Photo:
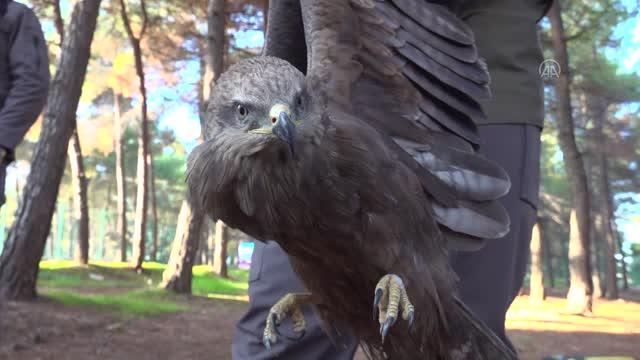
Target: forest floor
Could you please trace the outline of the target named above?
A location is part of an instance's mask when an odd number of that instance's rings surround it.
[[[246,288],[246,271],[232,269],[231,280],[217,278],[204,267],[195,267],[193,291],[197,296],[190,297],[170,295],[155,289],[163,271],[161,264],[148,264],[146,275],[136,275],[121,264],[103,263],[80,268],[64,262],[42,264],[39,280],[40,299],[32,302],[3,304],[0,308],[0,359],[87,359],[229,359],[234,324],[242,315],[247,305]],[[564,300],[559,296],[551,296],[543,304],[530,304],[527,296],[521,296],[514,303],[508,315],[507,324],[510,336],[520,353],[522,359],[541,359],[547,355],[573,354],[632,356],[640,360],[640,292],[628,292],[618,301],[597,300],[594,305],[594,316],[587,317],[564,314]]]

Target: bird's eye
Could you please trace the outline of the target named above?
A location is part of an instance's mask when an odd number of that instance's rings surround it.
[[[248,113],[248,111],[246,107],[242,105],[237,105],[236,110],[238,114],[242,117],[245,117]]]

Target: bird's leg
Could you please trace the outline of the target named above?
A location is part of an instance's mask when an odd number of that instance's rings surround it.
[[[290,316],[293,324],[293,330],[297,332],[303,332],[306,326],[306,322],[300,306],[311,302],[311,293],[289,293],[283,297],[275,304],[271,308],[267,316],[265,327],[263,333],[263,343],[268,350],[271,350],[271,343],[275,343],[277,340],[277,335],[280,335],[277,328],[287,316]]]
[[[380,325],[380,332],[383,342],[390,328],[397,320],[399,312],[402,311],[402,318],[407,321],[410,329],[414,319],[414,307],[409,300],[403,281],[399,276],[392,274],[387,274],[381,278],[376,287],[375,291],[373,315],[374,315],[374,320],[379,309],[379,314],[378,318]]]

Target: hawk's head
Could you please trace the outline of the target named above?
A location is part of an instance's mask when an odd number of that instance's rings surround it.
[[[244,216],[251,216],[258,208],[263,209],[270,203],[274,203],[274,196],[285,197],[292,188],[292,178],[297,176],[298,161],[289,161],[305,153],[301,135],[296,143],[296,134],[302,135],[302,128],[297,125],[304,119],[308,119],[313,110],[311,98],[305,88],[305,76],[288,62],[272,57],[260,57],[243,60],[232,66],[218,79],[208,103],[203,128],[204,142],[195,148],[189,156],[187,180],[191,204],[204,208],[214,219],[221,218],[227,223],[239,220],[228,213],[233,208],[232,204],[237,203]],[[261,234],[255,228],[252,234]]]
[[[309,109],[310,99],[305,90],[305,79],[302,73],[286,61],[272,57],[257,57],[243,60],[232,66],[219,78],[214,88],[208,105],[205,122],[204,137],[206,141],[222,131],[227,136],[237,136],[239,140],[258,143],[264,146],[271,144],[276,147],[286,145],[293,154],[296,132],[296,125],[300,123]]]

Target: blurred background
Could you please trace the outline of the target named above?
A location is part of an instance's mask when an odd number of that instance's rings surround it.
[[[0,357],[27,359],[65,353],[66,358],[140,357],[228,358],[233,325],[246,305],[247,274],[252,250],[252,238],[192,213],[185,202],[185,159],[200,137],[200,116],[212,82],[222,70],[242,58],[258,55],[263,44],[267,0],[107,0],[101,1],[37,0],[22,2],[32,7],[39,17],[48,43],[52,76],[62,56],[79,56],[76,49],[61,43],[74,20],[73,7],[100,6],[76,120],[41,116],[17,151],[17,161],[9,167],[6,185],[7,202],[0,212],[0,251],[10,243],[33,243],[1,258],[5,263],[34,258],[32,271],[13,271],[48,301],[26,303],[10,301],[0,307]],[[640,23],[638,15],[640,3],[630,0],[562,1],[562,29],[545,17],[539,27],[546,60],[538,70],[545,81],[546,111],[540,172],[541,176],[539,219],[533,233],[531,265],[521,295],[515,302],[507,320],[511,335],[525,359],[557,354],[640,355]],[[68,155],[52,215],[49,211],[34,211],[40,200],[29,191],[29,173],[47,177],[49,162],[35,162],[37,142],[47,127],[65,129],[70,135],[68,144],[56,137],[42,138],[51,147],[63,147]],[[6,297],[10,300],[34,299],[36,292],[22,289]],[[50,223],[45,232],[37,236],[25,229]],[[0,267],[0,289],[12,266]],[[38,189],[55,194],[55,181]],[[64,98],[66,89],[52,85],[51,91]],[[568,73],[570,82],[568,88],[557,80]],[[558,94],[569,94],[570,103],[559,101]],[[75,28],[76,32],[92,32],[92,28]],[[566,47],[568,58],[558,55]]]

